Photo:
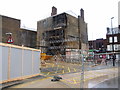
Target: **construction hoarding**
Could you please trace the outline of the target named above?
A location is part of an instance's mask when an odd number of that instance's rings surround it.
[[[20,80],[26,78],[27,78],[41,74],[40,73],[40,69],[39,71],[40,65],[40,50],[29,48],[19,46],[8,44],[6,44],[0,43],[0,51],[3,51],[1,52],[0,52],[1,56],[0,57],[1,58],[3,59],[0,59],[0,62],[2,66],[1,68],[0,66],[0,74],[1,72],[0,77],[1,77],[0,79],[0,83],[2,83],[16,80]]]

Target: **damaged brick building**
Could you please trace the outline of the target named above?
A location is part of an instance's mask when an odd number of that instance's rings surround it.
[[[42,49],[43,54],[44,53],[51,54],[53,55],[58,53],[58,52],[62,54],[63,55],[65,55],[66,52],[70,50],[79,50],[79,49],[88,51],[88,39],[87,28],[87,24],[84,20],[84,10],[82,9],[80,10],[81,16],[76,17],[69,14],[65,12],[60,14],[57,14],[57,9],[56,7],[52,7],[52,11],[51,16],[45,19],[41,20],[37,22],[37,47]]]

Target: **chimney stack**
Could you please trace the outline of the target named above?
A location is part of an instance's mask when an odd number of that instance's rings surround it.
[[[120,25],[118,25],[119,30],[120,29]]]
[[[110,28],[108,26],[107,28],[107,33],[109,33],[110,32]]]
[[[52,16],[57,14],[57,8],[53,6],[52,9],[51,17]]]
[[[81,19],[82,17],[84,22],[84,11],[81,7],[80,14],[81,12]]]

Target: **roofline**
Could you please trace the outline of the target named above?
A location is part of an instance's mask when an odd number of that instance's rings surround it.
[[[12,19],[20,21],[22,20],[15,18],[3,15],[0,14],[0,16]]]
[[[36,31],[24,28],[20,28],[20,30],[24,30],[34,32],[38,32]]]
[[[36,22],[42,21],[49,18],[54,17],[61,14],[66,14],[76,18],[76,17],[68,13],[64,12],[51,16],[48,17],[40,20]]]

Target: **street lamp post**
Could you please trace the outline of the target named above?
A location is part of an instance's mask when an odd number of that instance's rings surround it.
[[[114,47],[114,35],[113,28],[112,19],[114,19],[114,17],[112,17],[111,20],[111,25],[112,37],[112,45],[113,57],[112,55],[113,62],[113,66],[115,66],[115,60]]]

